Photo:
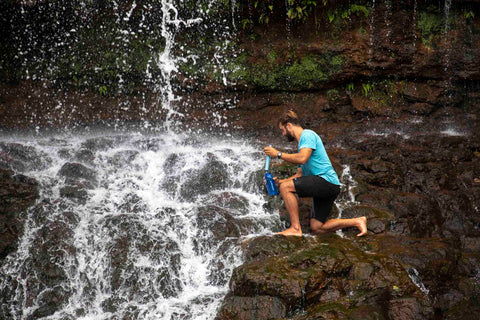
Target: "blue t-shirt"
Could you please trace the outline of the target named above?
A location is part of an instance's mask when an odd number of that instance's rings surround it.
[[[313,150],[311,155],[308,161],[302,166],[301,164],[302,174],[306,176],[317,175],[334,184],[340,185],[338,177],[329,159],[322,141],[320,137],[313,131],[308,129],[304,129],[300,137],[298,145],[298,151],[303,148],[309,148]]]

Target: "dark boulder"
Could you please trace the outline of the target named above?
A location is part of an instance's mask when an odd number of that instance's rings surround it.
[[[263,319],[275,319],[284,317],[286,311],[286,307],[279,298],[268,296],[244,297],[233,296],[228,298],[224,301],[224,306],[216,317],[215,320],[229,320],[236,319],[240,320]]]
[[[180,194],[185,201],[190,201],[201,195],[205,195],[212,191],[224,189],[228,186],[229,178],[226,164],[223,163],[215,158],[215,156],[211,155],[209,160],[203,167],[198,170],[192,170],[187,181],[181,185]]]
[[[41,170],[46,168],[51,163],[52,159],[45,153],[36,149],[35,147],[27,146],[17,143],[10,143],[0,142],[0,168],[8,169],[12,169],[16,171],[22,172],[34,170]]]
[[[76,185],[80,187],[88,188],[92,188],[97,185],[96,172],[92,169],[89,168],[82,164],[78,163],[74,163],[66,162],[59,171],[59,175],[65,178],[65,183],[68,185]]]
[[[243,319],[256,312],[265,312],[269,314],[284,312],[280,317],[293,317],[297,319],[319,319],[328,314],[360,319],[367,312],[375,318],[386,319],[407,317],[411,319],[425,319],[433,316],[433,310],[430,300],[411,280],[403,263],[380,252],[371,250],[365,253],[365,247],[371,247],[376,239],[351,241],[333,235],[307,238],[263,237],[252,239],[246,250],[247,261],[235,270],[230,283],[230,291],[220,309],[219,318],[229,315],[234,319]],[[264,296],[276,298],[268,300],[269,304],[265,306]]]

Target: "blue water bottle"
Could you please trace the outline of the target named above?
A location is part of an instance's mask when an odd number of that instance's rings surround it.
[[[270,160],[270,156],[267,156],[265,166],[265,175],[264,177],[267,188],[268,194],[271,196],[277,195],[278,194],[278,190],[276,186],[276,184],[271,173],[269,171]]]

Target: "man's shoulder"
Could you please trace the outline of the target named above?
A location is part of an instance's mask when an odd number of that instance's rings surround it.
[[[299,150],[303,148],[309,148],[315,151],[318,147],[320,141],[321,144],[321,140],[317,134],[313,131],[305,128],[301,135],[299,142],[298,148]]]
[[[304,129],[302,133],[301,138],[305,138],[312,139],[312,138],[317,139],[317,138],[321,140],[321,139],[318,134],[314,131],[310,129]]]

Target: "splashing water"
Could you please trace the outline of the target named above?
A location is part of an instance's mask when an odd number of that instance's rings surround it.
[[[156,319],[212,319],[226,291],[233,268],[241,263],[239,244],[242,238],[254,234],[266,234],[280,228],[278,214],[266,211],[261,180],[263,158],[250,141],[183,135],[169,133],[149,135],[135,133],[117,134],[104,132],[91,135],[59,135],[47,137],[12,137],[0,143],[1,148],[13,147],[11,141],[26,146],[38,160],[23,173],[36,179],[40,185],[40,201],[27,213],[24,234],[17,251],[6,258],[0,272],[1,311],[12,319],[38,318],[53,319],[119,319],[123,318]],[[255,183],[258,170],[261,183]]]
[[[8,42],[12,52],[19,52],[13,59],[15,65],[19,65],[18,74],[22,80],[35,80],[49,89],[41,93],[58,101],[54,110],[45,112],[42,116],[48,124],[69,125],[78,116],[76,107],[82,104],[82,98],[70,99],[61,93],[64,88],[71,89],[81,97],[93,93],[107,98],[123,94],[129,95],[113,113],[118,113],[117,121],[142,121],[145,129],[157,128],[156,123],[163,123],[162,129],[172,130],[184,119],[184,110],[180,110],[179,104],[186,104],[181,95],[184,89],[204,74],[221,74],[223,84],[227,86],[228,72],[226,66],[237,53],[231,39],[236,36],[231,31],[238,5],[234,2],[223,2],[209,0],[199,3],[174,0],[123,1],[98,1],[76,0],[71,6],[60,2],[30,1],[18,1],[19,5],[12,5],[12,32]],[[30,118],[33,127],[37,124],[40,115],[30,113],[25,116]],[[131,105],[132,100],[139,110],[132,115],[128,111],[134,112]]]
[[[425,286],[422,281],[419,273],[415,268],[411,267],[412,268],[408,268],[407,272],[413,283],[428,297],[429,291]]]
[[[335,206],[336,206],[338,210],[338,214],[337,218],[340,219],[342,218],[342,212],[347,208],[357,203],[355,199],[355,196],[353,192],[357,184],[353,178],[351,174],[350,167],[347,165],[343,166],[343,171],[340,178],[341,186],[341,192],[338,198],[335,202]],[[340,236],[344,236],[344,235],[341,229],[335,232]]]
[[[460,131],[455,128],[454,128],[448,127],[450,128],[445,129],[439,132],[443,135],[450,136],[464,136],[467,134],[464,132]]]

